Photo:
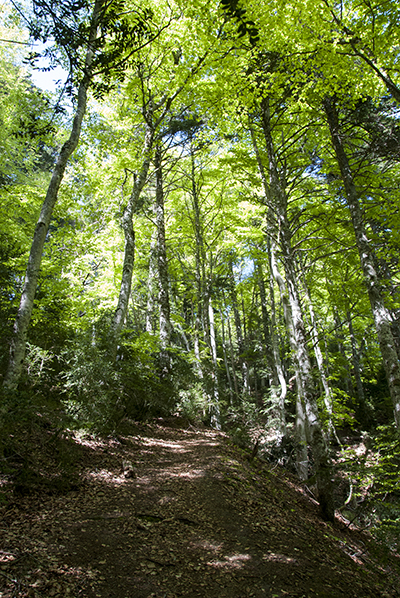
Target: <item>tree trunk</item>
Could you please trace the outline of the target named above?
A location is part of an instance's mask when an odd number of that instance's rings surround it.
[[[86,53],[84,75],[78,89],[77,105],[69,138],[63,145],[54,169],[35,229],[26,271],[24,285],[16,318],[14,325],[13,336],[10,347],[10,357],[7,371],[3,383],[5,387],[11,390],[16,388],[20,377],[25,353],[27,335],[33,308],[44,245],[48,231],[54,207],[58,197],[58,193],[69,159],[77,147],[80,137],[81,127],[87,104],[87,94],[91,79],[91,68],[94,56],[93,45],[97,37],[99,15],[103,0],[96,0],[94,7],[91,22],[88,46]]]
[[[148,277],[147,284],[147,294],[146,317],[146,332],[153,333],[154,305],[154,292],[156,272],[156,253],[157,235],[157,231],[155,231],[152,236],[150,248],[149,265]]]
[[[239,397],[239,389],[236,372],[234,352],[232,336],[232,332],[230,320],[229,312],[226,305],[225,295],[223,293],[224,309],[226,315],[226,319],[228,332],[229,348],[229,354],[231,363],[233,383],[234,387],[235,397],[237,401]]]
[[[284,319],[289,338],[290,345],[293,356],[293,365],[295,372],[297,394],[296,407],[296,421],[295,425],[296,433],[296,464],[298,475],[301,480],[306,480],[308,477],[308,461],[307,440],[306,419],[302,402],[303,392],[303,382],[300,373],[300,366],[297,358],[298,350],[296,337],[286,284],[278,269],[275,252],[275,242],[268,240],[268,247],[271,272],[277,284],[279,289],[284,312]]]
[[[324,101],[324,107],[335,153],[341,174],[349,207],[363,274],[368,293],[388,383],[394,410],[394,417],[397,428],[400,428],[400,366],[391,329],[391,319],[389,310],[384,305],[380,282],[374,264],[373,251],[364,226],[363,216],[358,194],[342,139],[338,116],[336,108],[335,99],[327,96]]]
[[[213,399],[209,409],[211,417],[211,426],[219,430],[221,430],[219,401],[218,378],[217,346],[216,341],[214,317],[214,312],[211,297],[208,295],[208,312],[209,320],[210,340],[211,354],[213,367],[212,370],[213,395]]]
[[[348,396],[353,396],[353,390],[349,367],[349,362],[346,353],[344,345],[344,336],[342,323],[339,315],[337,309],[332,302],[333,308],[333,313],[336,332],[335,336],[338,349],[338,353],[340,354],[343,365],[343,369],[345,370],[345,374],[341,374],[341,380],[344,382],[345,390]]]
[[[302,282],[306,301],[308,305],[310,320],[311,337],[312,337],[314,353],[318,368],[324,399],[325,408],[328,421],[328,428],[329,436],[333,434],[338,441],[338,439],[332,420],[333,399],[331,390],[328,381],[325,370],[323,357],[321,349],[317,325],[314,310],[309,291],[304,274],[304,265],[300,258],[300,266],[302,274]]]
[[[156,199],[155,203],[157,238],[157,263],[159,287],[160,329],[160,349],[161,373],[162,377],[167,376],[170,370],[170,363],[167,350],[169,345],[171,328],[170,315],[169,283],[166,241],[164,207],[164,196],[162,166],[162,150],[159,142],[155,152],[156,184]]]
[[[361,371],[359,355],[357,348],[356,340],[352,323],[352,318],[351,314],[348,309],[346,313],[348,323],[350,339],[352,354],[352,360],[357,391],[357,395],[360,407],[362,408],[365,402],[365,398],[363,386],[361,376]]]
[[[322,516],[328,520],[334,520],[334,512],[329,451],[325,439],[318,411],[316,392],[313,380],[311,364],[308,351],[305,327],[299,298],[298,285],[295,263],[295,258],[291,243],[291,234],[287,214],[287,199],[285,187],[279,174],[272,135],[269,105],[269,101],[266,97],[262,102],[262,124],[268,156],[270,181],[269,188],[271,197],[275,206],[276,228],[273,232],[279,241],[283,259],[294,335],[292,342],[295,341],[295,355],[297,359],[299,375],[301,383],[301,399],[307,421],[307,437],[313,453],[319,501]]]
[[[139,173],[135,178],[132,192],[125,208],[122,219],[122,226],[125,238],[125,246],[123,267],[118,304],[110,327],[111,344],[110,355],[112,361],[115,361],[117,350],[119,337],[126,317],[131,290],[132,279],[135,256],[135,234],[132,221],[135,210],[138,206],[140,195],[146,183],[150,164],[150,155],[153,143],[153,134],[149,127],[147,127],[145,139],[143,164]]]
[[[250,391],[249,382],[249,373],[247,364],[243,356],[244,350],[244,343],[241,320],[237,300],[234,276],[232,262],[229,262],[230,293],[231,301],[233,309],[236,332],[237,344],[238,346],[239,362],[241,366],[243,377],[243,393],[248,395]]]
[[[222,310],[220,311],[221,321],[222,344],[222,346],[224,359],[224,363],[228,382],[229,389],[230,405],[233,405],[233,387],[230,373],[229,368],[227,356],[226,342],[224,324],[224,314]]]
[[[300,366],[298,358],[297,340],[294,327],[291,309],[288,299],[288,294],[286,284],[279,271],[276,258],[276,244],[279,230],[272,223],[275,219],[272,213],[272,205],[277,206],[278,210],[286,215],[286,197],[280,188],[279,178],[276,163],[275,152],[270,127],[269,102],[267,98],[263,103],[262,118],[262,125],[269,161],[268,167],[269,175],[268,181],[253,129],[250,124],[250,130],[265,194],[266,204],[270,206],[268,212],[268,226],[267,237],[269,264],[271,273],[270,282],[270,293],[271,301],[274,301],[273,279],[277,282],[283,307],[285,324],[288,333],[291,350],[293,354],[293,365],[295,372],[297,394],[296,405],[296,421],[295,425],[296,435],[296,467],[300,479],[305,480],[308,476],[308,462],[306,416],[303,407],[302,398],[304,394],[303,381],[300,372]],[[277,322],[273,322],[274,328]],[[283,379],[285,386],[287,382]]]
[[[270,252],[270,248],[268,245],[268,251],[270,267],[269,286],[269,290],[271,306],[271,334],[270,334],[272,349],[272,392],[275,396],[274,385],[277,389],[279,383],[281,390],[279,400],[279,404],[281,416],[281,434],[286,435],[285,408],[284,404],[287,393],[287,386],[282,367],[276,331],[276,317],[275,300],[273,279],[274,279],[271,267]],[[260,154],[255,134],[250,122],[249,126],[260,175],[262,180],[265,196],[267,204],[270,198],[270,189],[262,160]],[[261,301],[263,312],[263,323],[265,320],[264,328],[268,328],[266,308],[266,297],[264,281],[262,275],[259,278],[259,284]],[[269,238],[266,242],[270,243]]]
[[[276,324],[275,301],[272,275],[271,273],[269,286],[270,294],[271,318],[269,318],[267,307],[267,302],[265,285],[263,273],[260,262],[256,259],[256,267],[258,283],[260,293],[264,338],[264,343],[266,350],[266,356],[271,374],[270,377],[270,384],[271,400],[277,415],[279,443],[286,434],[285,400],[287,392],[287,387],[283,372],[279,351],[278,340],[276,334]]]

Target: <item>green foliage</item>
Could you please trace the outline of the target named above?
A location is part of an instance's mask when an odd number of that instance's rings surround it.
[[[93,341],[92,332],[81,335],[64,350],[62,356],[65,368],[61,375],[66,408],[75,421],[75,426],[86,428],[93,431],[109,432],[116,429],[123,418],[128,418],[138,420],[153,416],[169,415],[174,409],[177,400],[172,380],[160,380],[158,362],[159,347],[157,338],[147,333],[134,337],[129,330],[125,331],[119,348],[116,364],[110,361],[107,339],[107,327],[103,328],[106,318],[102,322],[102,329],[97,331],[97,340]]]
[[[277,242],[277,263],[283,279],[287,258],[305,284],[299,288],[315,388],[321,387],[321,373],[316,364],[316,342],[320,343],[333,397],[333,423],[339,430],[374,429],[392,419],[392,409],[340,172],[335,162],[321,104],[324,95],[336,93],[343,135],[386,301],[395,321],[398,310],[399,130],[396,110],[358,53],[362,44],[349,38],[345,27],[351,26],[367,44],[377,40],[376,51],[394,77],[392,51],[382,23],[373,30],[365,6],[349,3],[346,14],[334,23],[325,8],[309,2],[252,5],[233,0],[219,3],[150,2],[137,8],[120,0],[104,4],[102,34],[95,46],[93,90],[97,100],[91,102],[81,144],[69,166],[46,242],[31,326],[25,368],[18,394],[4,398],[2,439],[15,430],[18,436],[48,427],[53,435],[72,426],[105,433],[116,430],[124,418],[139,419],[178,412],[193,422],[211,422],[211,412],[221,411],[221,422],[240,446],[249,447],[260,434],[276,435],[279,423],[278,387],[273,389],[272,325],[288,390],[285,407],[290,433],[280,446],[266,445],[272,460],[292,464],[296,447],[291,435],[296,401],[296,355],[291,351],[282,298],[270,268],[266,236]],[[0,223],[0,334],[3,350],[1,367],[5,371],[11,327],[22,282],[21,272],[55,152],[63,136],[58,108],[54,119],[49,100],[30,83],[23,69],[3,52],[0,57]],[[147,186],[134,212],[135,262],[129,311],[115,361],[111,357],[110,326],[121,280],[124,244],[120,223],[124,205],[141,168],[146,127],[152,125],[154,136],[163,137],[163,168],[171,330],[169,347],[159,350],[154,200],[155,190],[154,164],[150,164]],[[394,482],[399,450],[392,428],[383,428],[363,455],[348,450],[342,468],[355,487],[350,509],[379,533],[398,528],[398,488]],[[46,49],[49,60],[71,65],[70,92],[81,77],[93,2],[34,0],[33,37],[46,39],[53,33],[57,47]],[[272,126],[270,142],[275,146],[277,180],[274,184],[263,124],[267,104]],[[265,298],[261,301],[254,265],[255,255],[262,266]],[[270,191],[278,183],[286,195],[282,215]],[[211,346],[209,301],[214,311],[216,356]],[[288,233],[294,255],[285,255],[278,241]],[[312,305],[319,339],[310,334],[313,316],[306,313]],[[324,425],[329,416],[321,399],[319,406]],[[243,393],[246,368],[251,394]],[[149,46],[153,28],[157,37]],[[153,333],[143,332],[150,322]]]
[[[207,410],[207,398],[204,392],[204,388],[200,381],[196,381],[185,388],[181,388],[178,392],[179,398],[176,407],[178,413],[183,417],[187,419],[194,424],[198,424],[202,421]]]
[[[360,525],[369,529],[388,546],[398,551],[400,532],[400,481],[399,477],[400,459],[400,434],[393,424],[378,427],[374,436],[364,435],[362,444],[344,449],[342,454],[345,460],[341,467],[350,481],[352,488],[352,496],[345,508],[346,516],[355,521]]]
[[[125,77],[127,68],[133,64],[132,56],[139,45],[145,45],[151,37],[151,27],[152,13],[150,9],[137,7],[132,11],[126,11],[124,1],[115,0],[110,3],[97,3],[99,12],[94,20],[93,10],[96,3],[85,0],[70,0],[50,3],[46,0],[33,0],[33,13],[28,21],[31,38],[43,42],[55,42],[53,47],[48,44],[42,55],[50,61],[49,71],[61,62],[68,62],[69,74],[66,89],[72,94],[74,84],[83,76],[88,76],[85,65],[85,58],[87,46],[90,38],[94,54],[92,69],[98,77],[91,82],[96,97],[100,99],[115,86],[115,81],[121,82]],[[29,61],[33,66],[41,55],[32,51],[29,56]],[[101,25],[101,36],[94,36],[95,29]]]
[[[13,392],[0,390],[0,471],[11,481],[16,492],[24,494],[39,490],[52,493],[68,491],[77,483],[74,464],[75,460],[65,439],[65,431],[72,424],[72,420],[66,412],[59,393],[54,392],[50,385],[54,382],[54,375],[51,366],[53,356],[40,348],[30,345],[28,348],[27,367],[17,390]]]
[[[228,431],[234,443],[241,448],[250,448],[254,443],[254,434],[263,430],[260,415],[260,411],[252,397],[244,396],[238,405],[231,405],[227,406],[224,422],[224,426]]]
[[[332,404],[332,423],[337,428],[348,428],[352,429],[356,427],[358,422],[355,417],[354,402],[354,398],[350,396],[343,390],[333,387],[332,392],[333,397]],[[325,412],[325,418],[327,415]]]

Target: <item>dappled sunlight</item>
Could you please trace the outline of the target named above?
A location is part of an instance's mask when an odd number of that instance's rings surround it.
[[[196,542],[191,542],[190,544],[191,548],[196,549],[212,550],[216,552],[220,552],[223,548],[223,544],[221,543],[217,543],[211,542],[207,540],[199,540]]]
[[[169,470],[167,468],[163,473],[163,477],[176,478],[182,478],[191,479],[200,478],[205,476],[205,469],[186,469],[186,468],[182,471],[177,470],[173,471],[171,467]]]
[[[13,554],[13,553],[1,550],[0,551],[0,566],[3,565],[7,565],[17,560],[17,555]]]
[[[268,553],[263,555],[262,559],[268,561],[278,562],[285,563],[289,563],[298,564],[298,561],[294,558],[281,554],[272,552],[268,552]]]
[[[292,595],[294,587],[300,596],[317,595],[327,580],[341,591],[349,582],[356,566],[361,569],[363,554],[357,543],[347,537],[341,541],[337,538],[325,547],[330,529],[326,524],[313,518],[308,502],[298,496],[299,489],[295,482],[264,470],[259,474],[246,463],[239,452],[216,442],[217,436],[210,435],[209,440],[219,446],[212,448],[206,438],[188,437],[174,431],[161,437],[110,437],[101,441],[85,436],[75,440],[84,448],[80,452],[85,459],[82,477],[85,483],[70,493],[46,499],[43,507],[27,519],[25,513],[18,528],[13,527],[14,514],[10,513],[6,541],[0,555],[0,568],[17,568],[26,538],[35,537],[36,552],[28,548],[41,563],[29,562],[30,574],[24,581],[35,594],[46,596],[102,596],[156,598],[190,595],[211,597]],[[303,543],[303,530],[312,530],[312,546]],[[346,554],[343,573],[337,570],[338,552],[341,558]],[[308,589],[311,577],[316,591]],[[359,596],[373,596],[362,592],[359,585]],[[17,532],[22,544],[16,544]]]
[[[183,445],[176,442],[167,441],[162,439],[154,438],[144,438],[141,444],[144,446],[149,446],[153,447],[157,446],[174,449],[174,451],[179,452],[182,450],[186,453],[186,449],[182,446]]]
[[[244,554],[237,553],[229,556],[225,556],[220,560],[213,560],[206,563],[208,565],[219,569],[223,568],[224,569],[241,569],[250,561],[252,557],[248,554],[244,553]]]
[[[85,447],[90,448],[94,450],[102,449],[103,450],[107,445],[112,443],[89,436],[85,433],[80,433],[79,431],[75,431],[72,435],[75,443]]]
[[[205,477],[206,473],[205,469],[190,469],[186,467],[182,469],[178,468],[168,468],[164,467],[163,470],[154,469],[154,473],[143,476],[138,477],[136,481],[141,485],[150,484],[154,484],[155,481],[165,480],[180,479],[185,479],[190,480],[197,479]]]
[[[252,556],[246,552],[246,553],[239,552],[223,554],[223,543],[212,542],[204,539],[205,540],[198,540],[190,544],[191,549],[195,551],[202,550],[215,553],[215,557],[205,561],[202,556],[200,559],[208,567],[218,569],[226,569],[230,570],[235,569],[241,569],[245,566],[252,560]]]
[[[142,447],[158,447],[166,449],[171,449],[175,453],[183,453],[192,452],[196,450],[197,448],[206,446],[209,447],[218,446],[218,442],[211,442],[206,439],[197,439],[184,440],[179,442],[175,441],[170,441],[160,438],[142,438],[140,443]]]
[[[103,470],[90,472],[86,475],[92,480],[109,484],[118,485],[123,484],[129,482],[122,473],[118,475],[111,471],[103,469]]]

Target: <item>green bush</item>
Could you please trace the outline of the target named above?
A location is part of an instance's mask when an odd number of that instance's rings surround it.
[[[147,332],[135,337],[129,331],[125,331],[121,339],[116,363],[110,361],[107,343],[103,339],[100,345],[94,344],[89,335],[81,337],[78,342],[71,343],[68,349],[64,351],[65,370],[62,376],[66,407],[76,420],[76,425],[96,431],[108,432],[117,429],[120,421],[125,417],[138,420],[153,416],[168,415],[175,408],[177,399],[172,378],[160,378],[158,360],[159,350],[157,338]]]
[[[364,443],[365,448],[363,452],[347,449],[343,451],[345,461],[340,463],[340,467],[351,482],[352,488],[352,499],[346,507],[346,516],[363,527],[367,527],[372,533],[389,547],[398,550],[400,534],[400,434],[395,425],[393,424],[378,427],[374,436],[364,435]]]

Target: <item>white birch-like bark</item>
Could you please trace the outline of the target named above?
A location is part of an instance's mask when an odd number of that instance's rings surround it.
[[[372,247],[365,228],[360,201],[347,155],[344,146],[335,101],[333,97],[326,97],[324,101],[324,107],[334,149],[345,189],[362,270],[365,283],[367,289],[384,366],[394,410],[394,417],[397,428],[400,428],[400,365],[391,328],[391,315],[384,303],[381,287],[374,263]]]
[[[223,293],[224,311],[226,314],[226,320],[228,333],[229,349],[229,355],[231,364],[234,393],[234,396],[237,400],[239,396],[239,387],[236,374],[235,360],[233,344],[232,335],[232,331],[231,327],[229,311],[228,311],[224,294]]]
[[[157,234],[156,230],[153,234],[150,247],[149,266],[148,278],[147,283],[147,294],[146,317],[146,332],[153,333],[154,302],[154,292],[156,273],[156,252]]]
[[[155,152],[154,160],[156,172],[156,194],[155,209],[157,236],[157,264],[159,288],[159,299],[160,316],[159,320],[160,330],[159,329],[161,354],[160,355],[162,376],[168,376],[170,369],[170,362],[167,350],[169,345],[171,329],[170,313],[169,283],[166,240],[164,204],[164,195],[162,165],[162,151],[160,143],[158,143]]]
[[[303,265],[300,260],[301,271],[303,272],[302,281],[304,293],[309,312],[310,320],[311,337],[313,342],[313,348],[323,392],[324,399],[324,403],[328,420],[328,428],[329,436],[333,433],[337,439],[336,432],[333,425],[332,419],[333,399],[331,390],[328,381],[325,369],[323,356],[321,348],[315,314],[308,287],[305,279]]]
[[[63,145],[54,168],[48,188],[35,229],[27,265],[23,289],[13,331],[13,335],[10,347],[10,357],[8,367],[3,384],[7,389],[15,389],[21,374],[23,362],[25,355],[27,335],[32,313],[44,246],[54,207],[58,198],[58,193],[69,159],[77,147],[80,136],[82,123],[86,109],[88,89],[91,81],[91,69],[94,57],[94,43],[97,37],[99,15],[104,0],[96,0],[93,10],[87,50],[85,60],[84,74],[78,89],[77,103],[70,135],[68,139]]]
[[[205,326],[204,307],[205,269],[206,257],[204,243],[202,223],[198,190],[196,182],[196,173],[193,144],[192,143],[190,148],[191,168],[191,196],[193,211],[193,224],[195,240],[195,269],[196,291],[195,339],[194,339],[197,370],[200,378],[204,380],[204,376],[201,363],[199,340],[201,331],[203,331],[203,338],[206,334]]]
[[[215,330],[214,311],[212,304],[211,297],[208,297],[208,314],[209,320],[210,340],[211,354],[213,367],[212,371],[213,393],[213,400],[210,406],[211,426],[219,430],[221,429],[218,384],[218,373],[217,350]]]
[[[224,322],[224,316],[223,312],[220,312],[221,318],[222,347],[223,351],[224,362],[228,383],[229,388],[230,404],[233,405],[233,388],[232,381],[229,369],[227,354],[226,342]]]
[[[113,362],[116,357],[119,337],[126,318],[131,291],[132,280],[135,257],[135,233],[133,227],[133,217],[135,209],[137,209],[141,193],[146,183],[150,164],[153,141],[153,133],[147,125],[146,129],[144,149],[144,159],[139,174],[135,178],[132,192],[129,198],[123,213],[122,222],[122,227],[124,232],[125,240],[124,258],[121,283],[118,302],[110,328],[111,346],[110,354]]]
[[[294,254],[291,243],[291,236],[287,213],[287,199],[285,187],[279,174],[276,155],[272,135],[269,102],[269,98],[263,98],[262,103],[261,119],[268,157],[269,177],[269,184],[268,188],[271,200],[269,204],[274,206],[275,226],[273,237],[279,241],[285,272],[287,289],[294,334],[295,351],[294,356],[298,364],[299,377],[301,384],[301,402],[305,413],[307,438],[312,450],[315,466],[315,471],[321,514],[326,520],[334,520],[334,512],[329,451],[324,435],[318,409],[316,391],[313,380],[311,364],[308,352],[306,334],[299,296],[299,288],[296,271]],[[298,405],[298,413],[300,418],[302,406]]]
[[[275,302],[272,273],[269,279],[270,300],[271,316],[269,317],[267,309],[267,301],[264,277],[261,265],[257,259],[256,265],[258,284],[260,293],[264,338],[270,373],[270,387],[272,403],[277,414],[279,443],[286,434],[286,425],[285,402],[287,391],[286,381],[283,372],[279,351],[278,341],[276,333],[276,321]]]
[[[288,293],[285,281],[279,271],[276,258],[275,243],[273,239],[268,242],[270,269],[275,280],[278,286],[283,307],[286,328],[288,332],[290,345],[293,356],[293,365],[295,372],[297,396],[296,403],[296,419],[295,423],[296,435],[296,466],[299,477],[303,481],[308,478],[308,459],[306,418],[302,401],[304,393],[302,376],[300,374],[300,366],[297,359],[298,351],[297,342],[291,309],[288,298]]]
[[[242,325],[238,306],[236,292],[232,261],[229,265],[230,287],[230,294],[234,317],[239,358],[241,366],[243,378],[243,394],[249,394],[250,390],[248,366],[243,356],[244,350],[244,341],[242,329]]]
[[[361,369],[358,348],[357,350],[357,345],[353,327],[351,314],[349,310],[347,310],[346,315],[348,323],[349,332],[351,348],[352,352],[352,360],[357,391],[357,395],[359,403],[362,409],[365,400],[365,396],[361,376]]]
[[[281,431],[286,430],[285,417],[285,411],[284,404],[287,393],[287,387],[286,380],[284,376],[281,362],[276,332],[276,317],[275,300],[273,282],[273,275],[270,267],[269,286],[269,290],[271,306],[271,330],[270,334],[272,349],[272,373],[273,385],[278,380],[281,390],[279,398],[279,403],[283,419],[281,419]],[[250,122],[249,127],[258,165],[259,171],[262,181],[266,200],[269,201],[270,190],[263,162],[262,162],[255,134]],[[266,295],[265,290],[260,287],[260,293],[262,306],[266,311]],[[261,279],[263,287],[263,279]],[[263,311],[263,318],[265,317]]]

